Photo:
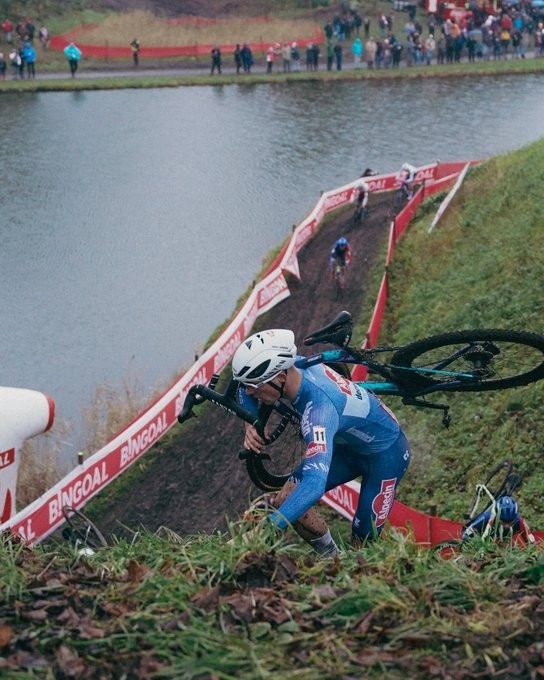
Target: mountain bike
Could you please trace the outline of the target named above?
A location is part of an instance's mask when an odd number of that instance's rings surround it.
[[[405,405],[442,411],[442,422],[447,428],[450,424],[449,405],[426,400],[436,392],[475,392],[497,390],[525,385],[544,378],[544,336],[529,332],[493,329],[470,330],[442,333],[405,345],[361,349],[350,346],[352,331],[352,316],[344,310],[331,323],[307,336],[302,343],[308,347],[322,342],[336,345],[336,349],[297,359],[295,366],[303,369],[323,362],[349,379],[348,364],[365,365],[370,373],[382,379],[360,383],[362,387],[379,395],[399,396]],[[300,434],[300,415],[279,398],[272,406],[261,406],[256,414],[241,407],[236,398],[239,385],[234,379],[230,380],[224,392],[216,391],[219,375],[215,374],[208,385],[195,385],[189,389],[178,421],[183,422],[194,416],[193,407],[207,400],[221,406],[255,428],[267,443],[262,453],[244,450],[238,455],[245,462],[249,476],[256,486],[266,491],[280,489],[305,455],[306,446]],[[392,355],[388,363],[381,359],[386,353]]]
[[[467,528],[478,515],[491,509],[498,499],[503,495],[511,496],[521,483],[521,477],[517,474],[513,472],[513,466],[512,462],[508,460],[504,460],[490,473],[482,484],[476,484],[476,490],[471,500],[467,511],[464,516],[465,522],[463,528]]]
[[[389,212],[389,216],[393,217],[400,213],[408,201],[413,197],[414,193],[413,189],[407,187],[405,183],[402,183],[400,187],[393,193],[393,198]]]
[[[63,537],[72,543],[82,554],[91,555],[98,549],[108,545],[106,540],[101,532],[89,518],[80,511],[70,506],[66,505],[62,507],[62,512],[66,521],[66,525],[61,532]]]
[[[362,207],[361,205],[357,205],[352,217],[352,222],[353,226],[357,226],[361,224],[362,220],[368,216],[369,212],[368,207]]]
[[[477,483],[474,494],[464,515],[464,521],[461,531],[461,536],[479,515],[493,509],[499,498],[503,496],[511,496],[521,483],[522,477],[513,471],[513,463],[509,460],[504,460],[490,472],[483,483]],[[456,559],[461,553],[464,542],[462,538],[441,541],[434,548],[435,553],[447,559]],[[483,539],[487,538],[492,531],[489,525],[482,535]]]
[[[335,299],[337,300],[342,299],[346,284],[346,265],[341,264],[338,260],[336,260],[333,272],[333,276],[335,285]]]

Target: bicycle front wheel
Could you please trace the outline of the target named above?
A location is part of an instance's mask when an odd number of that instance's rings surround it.
[[[267,422],[267,430],[271,433],[271,443],[265,447],[261,453],[248,452],[245,462],[250,479],[260,489],[264,491],[274,491],[283,487],[292,473],[305,457],[306,445],[300,433],[300,427],[298,423],[283,421],[278,413],[273,412]]]
[[[80,511],[71,506],[65,505],[61,509],[69,529],[66,537],[77,546],[81,546],[96,549],[108,546],[107,542],[103,535],[93,522]]]
[[[392,356],[392,369],[400,384],[409,389],[441,384],[449,391],[488,391],[526,385],[544,378],[544,336],[530,332],[488,329],[481,329],[439,334],[410,344],[399,350]]]

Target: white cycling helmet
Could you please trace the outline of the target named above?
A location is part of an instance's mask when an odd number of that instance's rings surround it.
[[[259,332],[250,336],[239,346],[234,355],[232,362],[233,378],[244,384],[258,387],[272,380],[278,373],[291,367],[295,361],[297,349],[294,340],[294,333],[290,330],[278,329]]]

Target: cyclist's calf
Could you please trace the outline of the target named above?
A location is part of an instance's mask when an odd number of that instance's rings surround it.
[[[312,507],[303,514],[293,525],[293,527],[299,536],[308,542],[318,539],[325,535],[328,531],[328,527],[325,521],[321,516],[316,509]],[[276,495],[271,503],[278,509],[282,504],[298,485],[294,482],[288,481]]]

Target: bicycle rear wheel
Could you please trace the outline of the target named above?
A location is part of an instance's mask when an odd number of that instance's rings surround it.
[[[395,191],[391,205],[390,212],[390,216],[393,217],[397,215],[401,211],[405,204],[407,196],[403,186]]]
[[[392,357],[393,371],[400,384],[408,388],[419,388],[434,384],[442,384],[447,391],[487,391],[526,385],[544,378],[544,336],[529,332],[487,329],[439,334],[410,344],[399,350]],[[445,373],[428,373],[419,369],[435,369]],[[459,384],[447,386],[455,382]],[[464,374],[469,377],[458,376]]]
[[[281,489],[291,474],[305,457],[306,445],[300,433],[300,425],[296,423],[283,421],[280,427],[281,417],[278,413],[273,412],[268,421],[267,426],[268,431],[272,433],[270,438],[275,440],[268,444],[261,453],[247,452],[245,460],[247,471],[252,482],[260,489],[264,491],[272,491]]]
[[[352,222],[353,225],[356,226],[361,223],[362,213],[361,209],[357,207],[353,213]]]

